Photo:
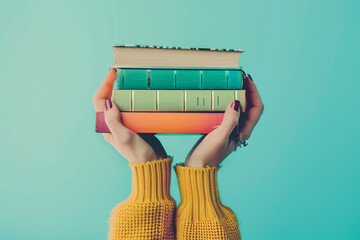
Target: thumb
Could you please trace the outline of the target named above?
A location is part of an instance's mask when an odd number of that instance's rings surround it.
[[[105,100],[105,106],[104,113],[105,121],[112,134],[116,135],[123,127],[124,129],[124,126],[121,121],[121,116],[120,111],[117,106],[116,106],[112,100]]]
[[[234,100],[236,101],[233,101],[227,106],[222,123],[221,124],[219,127],[222,128],[222,131],[228,138],[235,127],[238,123],[240,115],[240,101],[238,100]]]

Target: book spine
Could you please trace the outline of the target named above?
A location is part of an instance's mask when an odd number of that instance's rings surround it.
[[[229,103],[235,100],[239,100],[241,111],[244,112],[246,107],[246,103],[245,90],[127,90],[123,89],[121,90],[113,90],[112,99],[117,106],[122,111],[144,111],[163,112],[167,111],[172,112],[224,112]]]
[[[114,89],[127,89],[158,90],[162,89],[169,90],[173,90],[177,89],[182,90],[186,89],[191,90],[197,90],[216,89],[220,90],[233,89],[242,89],[243,84],[242,73],[240,69],[217,70],[211,69],[155,69],[133,69],[119,68],[117,71],[117,78],[114,84]]]
[[[225,113],[168,113],[164,112],[160,113],[144,112],[121,112],[121,120],[124,126],[137,133],[178,133],[201,134],[205,134],[209,133],[221,124]],[[105,121],[103,112],[96,112],[96,120],[95,133],[109,133],[110,131]]]

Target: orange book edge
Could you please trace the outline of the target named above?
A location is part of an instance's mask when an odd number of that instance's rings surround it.
[[[121,119],[124,126],[137,133],[193,133],[206,134],[210,132],[220,125],[223,119],[224,113],[200,113],[178,112],[121,112]],[[95,132],[100,133],[109,133],[110,131],[105,121],[104,114],[103,112],[96,112],[96,123]]]

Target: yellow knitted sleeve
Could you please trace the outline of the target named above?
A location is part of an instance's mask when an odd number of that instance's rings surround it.
[[[176,230],[177,239],[180,240],[184,239],[191,240],[195,239],[199,240],[206,239],[227,239],[236,240],[241,239],[237,219],[233,211],[228,207],[223,205],[220,200],[217,182],[217,173],[220,167],[221,166],[200,168],[192,168],[184,166],[184,163],[174,165],[174,168],[178,179],[181,197],[181,202],[176,212]]]
[[[167,156],[167,158],[155,160],[150,162],[143,163],[129,164],[132,170],[133,175],[132,180],[132,191],[128,199],[117,205],[112,211],[110,219],[109,240],[132,239],[175,239],[176,232],[174,223],[176,208],[176,202],[170,195],[169,191],[171,170],[172,158]]]

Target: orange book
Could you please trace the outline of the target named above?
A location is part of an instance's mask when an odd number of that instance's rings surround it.
[[[206,134],[210,132],[220,125],[223,119],[224,113],[210,113],[188,112],[121,112],[121,119],[124,126],[137,133],[169,133]],[[96,112],[96,123],[95,132],[100,133],[108,133],[110,131],[105,121],[103,112]]]

